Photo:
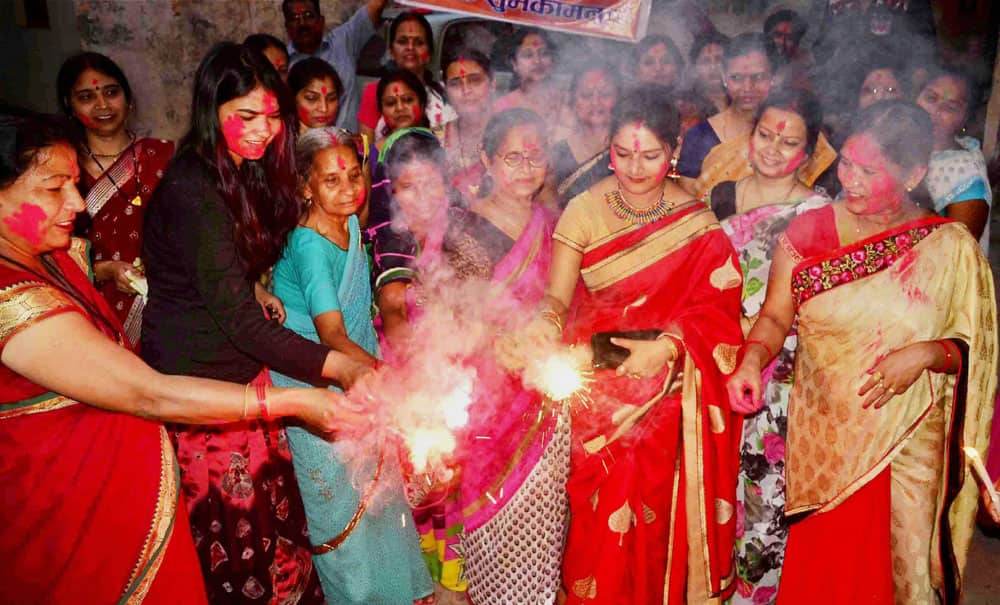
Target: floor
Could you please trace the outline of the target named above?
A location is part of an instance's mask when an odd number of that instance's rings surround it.
[[[1000,605],[1000,538],[985,536],[981,531],[977,531],[974,537],[970,549],[966,571],[966,580],[964,605]]]

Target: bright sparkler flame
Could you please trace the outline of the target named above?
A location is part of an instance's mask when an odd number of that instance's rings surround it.
[[[429,463],[433,461],[442,454],[452,452],[456,446],[455,438],[451,431],[443,428],[425,428],[415,429],[407,435],[407,443],[415,473],[420,474],[426,471]]]
[[[525,374],[525,380],[536,387],[550,399],[556,402],[562,402],[575,396],[585,394],[592,380],[590,371],[586,367],[577,351],[569,349],[555,351],[528,365]]]

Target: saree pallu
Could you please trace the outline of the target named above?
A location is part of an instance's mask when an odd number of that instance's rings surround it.
[[[725,181],[736,181],[753,173],[749,161],[749,137],[739,137],[720,144],[711,149],[702,162],[700,173],[695,182],[694,196],[700,199],[706,199],[714,186]],[[836,160],[837,154],[824,135],[820,132],[815,148],[809,160],[799,168],[799,180],[808,187],[812,187],[816,181]]]
[[[762,372],[762,381],[764,408],[744,418],[737,495],[736,559],[737,573],[736,590],[731,600],[733,604],[764,605],[776,598],[788,529],[784,516],[785,490],[784,466],[789,394],[792,386],[794,355],[797,341],[796,330],[793,326],[776,357]],[[765,206],[721,220],[721,225],[736,250],[744,279],[742,298],[744,329],[749,330],[757,318],[763,304],[776,242],[792,219],[802,213],[829,203],[829,198],[817,195],[804,200]]]
[[[681,362],[648,379],[617,377],[611,370],[596,370],[588,407],[574,414],[571,472],[568,486],[571,520],[562,576],[570,603],[718,603],[732,589],[734,577],[735,488],[741,417],[730,410],[722,376],[733,371],[742,338],[739,325],[741,276],[734,251],[709,208],[693,201],[666,218],[644,225],[633,225],[583,246],[581,272],[583,283],[571,308],[566,332],[569,342],[586,343],[594,332],[658,328],[672,331],[681,339],[685,353]],[[557,233],[556,238],[573,248],[579,247]]]
[[[569,470],[569,420],[561,406],[544,400],[541,395],[523,386],[518,378],[501,368],[487,351],[476,364],[479,388],[470,411],[470,422],[462,442],[462,472],[459,492],[464,528],[462,539],[469,596],[476,605],[515,603],[554,603],[559,586],[568,510],[565,484]],[[512,326],[511,319],[523,316],[523,309],[535,308],[543,295],[551,257],[553,218],[550,212],[536,205],[530,222],[508,253],[494,266],[491,287],[497,294],[491,300],[511,303],[493,308],[492,323],[499,327]]]
[[[91,242],[94,262],[113,260],[132,263],[140,256],[145,209],[173,154],[174,146],[170,141],[148,138],[139,139],[96,179],[83,173],[83,187],[87,213],[92,221],[84,234]],[[99,290],[109,303],[124,326],[129,342],[134,346],[138,344],[144,298],[134,293],[119,292],[113,279],[100,284]]]
[[[285,428],[279,422],[247,421],[213,426],[172,426],[171,431],[181,469],[181,487],[186,497],[192,533],[210,602],[215,604],[266,602],[288,605],[324,602],[323,596],[311,558],[304,509],[293,470]],[[250,392],[257,383],[272,384],[266,368],[252,381]]]
[[[0,365],[0,514],[5,524],[0,536],[0,580],[5,602],[22,604],[103,603],[206,603],[205,594],[178,486],[178,466],[164,428],[156,422],[96,408],[53,393]],[[116,318],[81,271],[87,264],[83,240],[74,240],[72,252],[56,252],[51,256],[91,309],[103,314],[103,321],[91,315],[65,292],[29,273],[0,266],[0,350],[21,330],[58,313],[73,312],[84,315],[109,337],[123,343]]]
[[[862,594],[891,576],[895,603],[957,602],[978,499],[978,486],[966,468],[961,446],[986,449],[996,383],[996,314],[991,273],[987,262],[963,225],[935,218],[913,221],[863,241],[799,263],[792,273],[792,290],[797,309],[799,344],[789,414],[786,494],[788,515],[812,514],[791,526],[788,557],[779,603],[813,602],[821,585],[810,580],[828,571],[819,569],[825,548],[814,540],[835,530],[863,557],[891,564],[868,566],[868,577],[839,578]],[[863,409],[857,391],[866,371],[884,355],[912,343],[957,338],[969,347],[959,376],[926,371],[903,393],[897,394],[881,409]],[[891,538],[879,552],[860,544],[848,506],[854,498],[876,499],[877,507],[868,506],[867,514],[882,514],[891,520]],[[875,497],[879,478],[888,473],[892,488]],[[792,560],[792,550],[816,553],[805,560]],[[796,256],[790,239],[781,241]]]

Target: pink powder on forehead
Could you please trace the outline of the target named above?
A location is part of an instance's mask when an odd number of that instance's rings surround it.
[[[397,86],[395,86],[394,85],[392,94],[398,96],[401,94],[400,88]]]
[[[43,235],[41,227],[41,223],[47,219],[47,216],[41,207],[34,204],[27,203],[23,203],[13,215],[4,218],[4,222],[12,232],[26,240],[30,245],[39,245],[42,241]]]
[[[343,158],[342,156],[338,155],[336,159],[337,161],[337,165],[340,170],[345,170],[347,167],[346,163]]]
[[[321,94],[326,95],[328,91],[327,87],[323,86],[322,88],[321,86]]]
[[[269,114],[276,112],[278,109],[278,102],[276,96],[271,92],[267,92],[263,99],[263,105],[264,113]]]
[[[638,153],[640,150],[640,142],[637,133],[633,133],[633,152]]]
[[[97,86],[98,84],[98,80],[96,79],[92,79],[92,84],[93,86]]]
[[[786,122],[784,120],[777,122],[776,128],[778,133],[782,133],[786,127]]]

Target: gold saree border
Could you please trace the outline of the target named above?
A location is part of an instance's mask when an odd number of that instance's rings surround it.
[[[91,282],[95,281],[90,258],[90,254],[91,246],[88,240],[82,238],[72,237],[67,253],[74,262],[88,277]]]
[[[179,498],[178,488],[180,472],[166,429],[160,425],[161,447],[161,472],[157,499],[150,527],[136,563],[122,596],[118,601],[118,605],[133,605],[142,603],[154,581],[166,554],[166,548],[172,535]]]
[[[0,420],[4,420],[16,417],[52,411],[80,404],[77,401],[55,393],[49,392],[36,397],[11,403],[0,404]]]
[[[78,310],[70,298],[51,285],[40,281],[21,281],[0,290],[0,346],[4,345],[15,334],[48,317],[62,312]]]
[[[656,231],[639,241],[586,268],[581,269],[581,275],[590,292],[595,292],[610,286],[651,266],[705,234],[721,228],[715,216],[709,208],[703,206],[697,210],[677,220],[672,224]],[[588,251],[602,244],[608,239],[615,239],[636,229],[630,228],[610,235],[588,246]]]
[[[488,493],[497,492],[500,487],[509,477],[515,467],[520,461],[534,440],[544,419],[545,413],[544,405],[541,414],[537,415],[535,421],[524,436],[518,446],[514,453],[508,461],[501,472],[490,486]],[[487,494],[482,494],[476,500],[465,507],[462,511],[463,516],[469,516],[479,511],[486,503],[488,499]]]
[[[535,260],[542,246],[545,236],[544,230],[540,230],[533,241],[531,247],[523,260],[516,269],[501,282],[504,287],[508,286],[519,278]]]

